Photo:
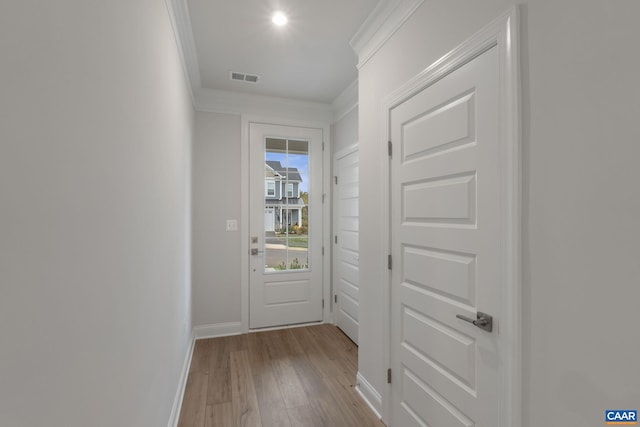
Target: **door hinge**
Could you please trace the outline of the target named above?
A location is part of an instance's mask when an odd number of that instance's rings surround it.
[[[325,202],[326,193],[323,193],[322,196],[322,204],[326,203]]]
[[[325,149],[325,143],[323,140],[322,145],[322,151],[326,150]]]
[[[338,295],[336,293],[334,296],[334,303],[338,304],[337,303],[338,299]]]
[[[391,384],[392,380],[392,371],[390,367],[387,371],[387,383],[390,384]]]
[[[334,180],[336,185],[338,184],[338,176],[334,176]]]
[[[392,143],[389,139],[388,144],[388,154],[390,158],[392,155]]]
[[[338,237],[336,234],[334,237],[334,243],[337,244],[338,242]]]
[[[390,253],[388,256],[388,269],[391,270],[392,268],[392,256]]]
[[[322,250],[322,256],[326,255],[325,254],[325,249],[323,245]]]
[[[322,300],[322,306],[323,310],[325,306],[325,302],[323,298]]]

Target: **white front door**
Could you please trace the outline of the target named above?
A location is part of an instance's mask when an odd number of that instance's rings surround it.
[[[322,130],[257,123],[251,123],[249,128],[250,184],[250,245],[249,326],[251,329],[323,321],[322,297],[323,293],[322,218]],[[274,196],[269,192],[269,205],[278,204],[273,210],[275,223],[266,224],[265,220],[270,217],[265,209],[266,199],[265,180],[275,178],[279,184]],[[293,187],[300,191],[286,191]]]
[[[349,149],[336,153],[334,165],[334,222],[335,228],[334,235],[334,273],[336,312],[336,324],[341,329],[357,344],[359,327],[359,155],[357,145]]]
[[[392,426],[467,427],[500,427],[500,348],[503,344],[497,327],[502,287],[500,246],[504,208],[501,204],[501,184],[499,90],[499,65],[497,47],[493,47],[390,110],[389,130],[393,148],[391,160],[391,245],[393,265],[391,276],[391,308]],[[490,333],[459,317],[476,320],[479,312],[495,316],[493,329]]]

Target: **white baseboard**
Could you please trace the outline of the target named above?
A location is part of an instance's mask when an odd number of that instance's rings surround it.
[[[185,390],[194,348],[195,339],[192,333],[188,348],[185,356],[176,394],[174,400],[170,417],[168,427],[177,427],[178,423]]]
[[[258,333],[260,332],[271,331],[289,329],[305,327],[324,324],[328,322],[320,321],[316,322],[306,323],[278,326],[254,329],[250,329],[246,332],[251,333]]]
[[[241,322],[231,322],[227,323],[223,323],[206,325],[195,326],[193,329],[193,333],[195,340],[200,339],[211,338],[234,335],[238,335],[242,333],[242,326]]]
[[[382,405],[382,398],[380,394],[376,390],[365,378],[359,371],[356,378],[356,390],[369,406],[373,410],[377,417],[381,419]]]

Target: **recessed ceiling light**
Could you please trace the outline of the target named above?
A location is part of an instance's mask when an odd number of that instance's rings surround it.
[[[283,26],[287,24],[288,20],[287,16],[282,12],[280,11],[276,11],[272,16],[272,22],[277,26]]]

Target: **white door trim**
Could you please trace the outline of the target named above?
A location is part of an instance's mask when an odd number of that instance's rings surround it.
[[[381,277],[387,277],[386,301],[384,305],[385,327],[383,344],[385,368],[390,367],[391,317],[391,273],[386,268],[388,255],[391,251],[390,206],[389,182],[390,172],[388,150],[390,110],[494,46],[498,48],[500,75],[499,83],[500,91],[499,99],[501,147],[501,199],[503,203],[504,220],[501,226],[503,239],[501,243],[502,257],[505,261],[501,274],[504,287],[499,316],[501,337],[504,343],[501,347],[500,359],[504,362],[500,367],[501,384],[500,409],[501,427],[520,427],[522,422],[521,407],[522,372],[521,323],[521,199],[520,114],[519,19],[518,8],[514,6],[463,43],[448,53],[387,97],[382,104],[382,117],[383,129],[380,155],[382,176],[387,178],[383,190],[381,211],[384,215],[383,222],[386,226],[380,255]],[[383,391],[383,420],[388,423],[391,409],[391,388],[389,384]]]
[[[241,289],[241,333],[249,332],[249,269],[250,265],[249,252],[250,245],[249,226],[249,200],[250,196],[249,163],[249,129],[250,123],[256,123],[322,129],[324,145],[323,158],[323,170],[322,185],[325,203],[323,205],[323,230],[322,237],[325,254],[323,262],[323,297],[325,302],[323,313],[323,322],[332,322],[330,305],[328,301],[330,300],[331,266],[329,261],[331,244],[331,234],[330,223],[331,213],[329,200],[331,200],[331,182],[330,123],[326,121],[318,121],[300,120],[278,117],[247,114],[242,114],[241,119],[241,212],[240,216],[241,260],[241,279],[240,283]]]

